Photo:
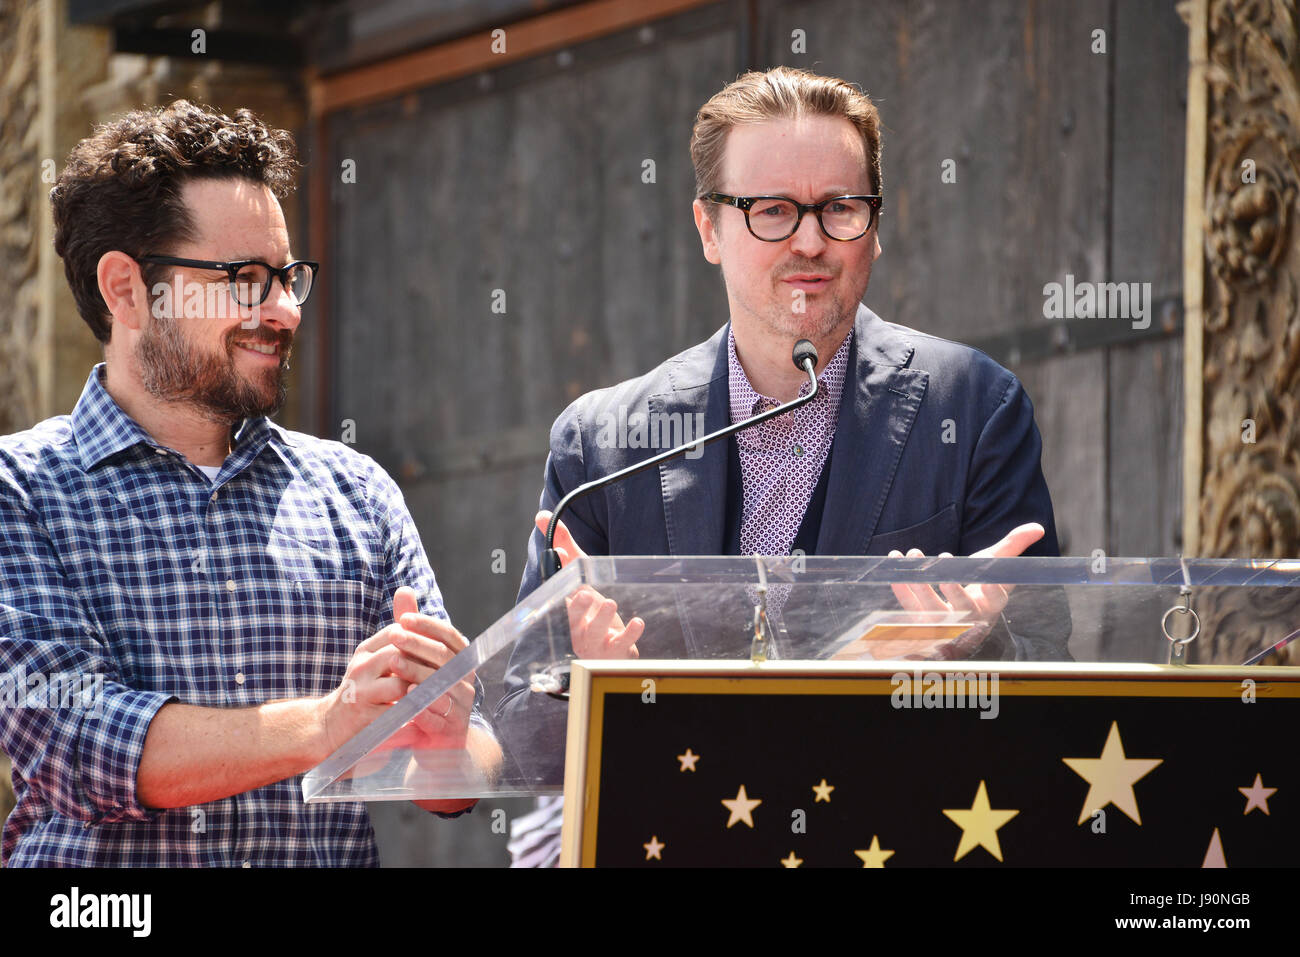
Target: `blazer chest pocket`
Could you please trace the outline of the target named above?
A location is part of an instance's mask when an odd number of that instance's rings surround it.
[[[955,553],[959,544],[956,506],[954,502],[920,523],[895,530],[879,533],[873,536],[868,545],[867,555],[886,555],[894,549],[905,554],[915,547],[928,556],[933,556],[945,551]]]

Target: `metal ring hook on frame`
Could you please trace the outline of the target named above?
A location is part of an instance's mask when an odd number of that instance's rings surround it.
[[[1183,604],[1170,607],[1163,615],[1161,621],[1161,629],[1166,639],[1170,642],[1168,664],[1187,664],[1186,645],[1199,635],[1201,624],[1199,617],[1190,604],[1191,587],[1185,584],[1180,587],[1179,594]],[[1168,629],[1169,616],[1175,613],[1192,615],[1193,629],[1190,634],[1182,638],[1173,638]]]

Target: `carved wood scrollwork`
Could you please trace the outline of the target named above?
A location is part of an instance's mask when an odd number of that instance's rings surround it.
[[[1300,65],[1294,0],[1211,0],[1209,7],[1208,160],[1205,188],[1206,264],[1203,385],[1205,415],[1200,554],[1208,556],[1271,559],[1300,557],[1300,302],[1300,244],[1295,228],[1300,186]],[[1250,595],[1224,592],[1203,608],[1207,639],[1197,658],[1227,663],[1236,661],[1300,625],[1300,605],[1252,589]],[[1290,656],[1269,663],[1300,663],[1293,648]]]
[[[0,435],[32,426],[38,414],[39,404],[35,350],[38,315],[39,210],[35,209],[41,167],[36,138],[32,134],[39,105],[38,70],[39,3],[22,3],[0,6],[0,101],[4,119],[0,126],[0,273],[8,284],[0,311]]]

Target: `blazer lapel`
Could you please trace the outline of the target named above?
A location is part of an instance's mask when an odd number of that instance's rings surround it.
[[[817,543],[817,555],[863,555],[877,525],[928,382],[928,373],[905,368],[914,350],[904,335],[860,304],[849,367],[839,409],[824,510]]]
[[[719,440],[707,445],[699,457],[680,456],[660,464],[659,469],[669,552],[674,555],[720,555],[724,543],[727,477],[727,441]],[[670,417],[678,414],[685,429],[689,423],[692,438],[724,428],[729,422],[729,402],[726,341],[729,323],[701,346],[688,352],[670,366],[668,372],[671,391],[648,397],[650,413]],[[704,413],[703,431],[695,430],[696,413]],[[661,418],[659,422],[673,422],[674,418]]]

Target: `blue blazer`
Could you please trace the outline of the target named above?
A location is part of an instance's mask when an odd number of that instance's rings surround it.
[[[825,504],[815,551],[819,555],[881,555],[894,549],[966,555],[993,544],[1019,523],[1039,522],[1046,535],[1026,555],[1059,555],[1051,498],[1040,466],[1041,442],[1029,398],[1015,376],[978,350],[884,321],[860,304],[831,455]],[[570,489],[649,457],[670,445],[662,439],[658,448],[618,448],[602,425],[657,413],[660,424],[703,413],[704,434],[730,424],[726,324],[706,342],[682,352],[641,377],[586,394],[567,407],[553,424],[540,507],[549,510]],[[592,555],[709,555],[722,553],[725,533],[728,446],[720,440],[693,459],[680,457],[575,501],[561,518],[579,546]],[[545,538],[534,530],[519,594],[521,599],[540,584],[539,560]]]

